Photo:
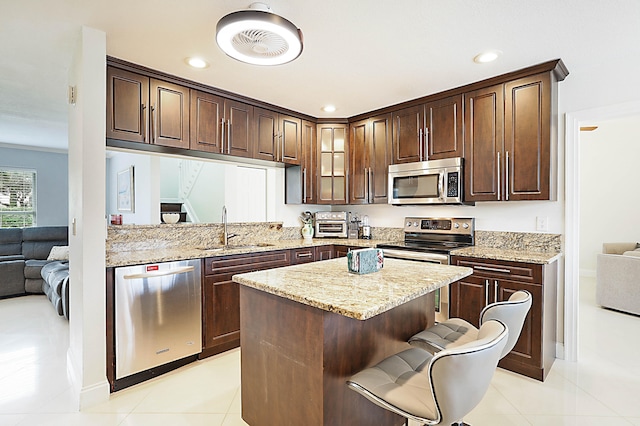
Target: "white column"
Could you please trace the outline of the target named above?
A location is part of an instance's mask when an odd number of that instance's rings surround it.
[[[83,26],[79,31],[78,42],[69,72],[69,85],[75,87],[77,96],[75,105],[69,105],[69,185],[70,273],[70,346],[68,352],[68,370],[73,380],[80,410],[94,404],[109,399],[109,389],[105,371],[106,360],[105,325],[105,249],[106,227],[105,217],[106,181],[105,138],[106,106],[106,33]]]

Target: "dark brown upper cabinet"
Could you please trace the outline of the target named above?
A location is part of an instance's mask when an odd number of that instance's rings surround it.
[[[224,103],[225,113],[225,122],[223,126],[223,153],[243,157],[253,157],[254,149],[254,107],[241,102],[226,99]]]
[[[107,66],[107,117],[106,138],[135,142],[148,143],[149,78],[135,73]]]
[[[317,157],[316,124],[309,121],[303,120],[301,124],[302,128],[301,137],[301,166],[302,192],[302,202],[306,204],[315,204],[317,201]]]
[[[456,157],[462,157],[464,152],[463,147],[463,99],[462,95],[456,95],[425,104],[425,110],[426,130],[423,132],[428,155],[423,159],[428,159],[432,160]]]
[[[555,94],[551,73],[542,73],[471,92],[465,94],[465,201],[476,201],[554,200],[557,175],[551,163],[551,152],[556,143],[556,135],[552,133],[552,121],[557,119]]]
[[[465,167],[464,171],[465,179],[465,201],[490,201],[502,199],[504,178],[503,173],[503,123],[504,119],[503,106],[504,102],[503,85],[497,85],[464,94],[465,104]]]
[[[399,110],[393,113],[393,164],[457,157],[461,157],[464,151],[463,138],[463,102],[462,95],[456,95],[437,100],[431,101],[423,105],[419,105]]]
[[[254,154],[254,158],[299,165],[301,160],[301,153],[302,121],[297,118],[280,114],[276,112],[260,108],[255,108],[254,113],[256,129],[256,149]]]
[[[190,136],[190,149],[195,150],[217,153],[222,153],[222,131],[224,116],[224,98],[208,93],[191,89]]]
[[[348,140],[348,124],[318,124],[317,129],[318,169],[318,193],[317,204],[347,204]]]
[[[190,100],[189,89],[178,85],[146,77],[124,70],[108,67],[107,72],[108,79],[107,88],[107,124],[106,137],[121,140],[147,143],[180,148],[189,148],[189,104]]]
[[[189,148],[189,112],[190,94],[189,89],[178,85],[154,79],[150,79],[150,129],[151,135],[150,142],[159,145],[180,148]]]
[[[350,159],[349,182],[349,204],[388,203],[388,167],[391,156],[391,140],[392,114],[386,114],[350,124],[349,154]]]
[[[399,110],[393,113],[393,164],[422,161],[424,157],[424,129],[425,125],[424,106],[420,105]]]
[[[557,111],[552,112],[558,101],[552,102],[553,93],[550,74],[546,73],[512,81],[505,84],[505,117],[504,124],[505,136],[504,140],[505,158],[505,193],[508,200],[556,200],[556,169],[551,167],[551,146],[556,144],[555,132],[552,136],[552,127],[551,120],[557,117]]]

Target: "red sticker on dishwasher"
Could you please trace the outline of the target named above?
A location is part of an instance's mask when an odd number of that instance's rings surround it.
[[[150,265],[146,267],[146,271],[148,272],[155,271],[159,270],[159,266],[157,265]]]

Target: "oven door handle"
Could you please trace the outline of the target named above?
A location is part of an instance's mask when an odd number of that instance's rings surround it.
[[[448,264],[449,257],[448,255],[433,253],[423,253],[404,250],[400,250],[390,249],[383,248],[383,255],[384,257],[400,259],[405,260],[410,260],[428,262],[446,264]]]

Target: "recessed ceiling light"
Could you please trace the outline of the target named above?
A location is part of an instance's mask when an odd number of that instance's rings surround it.
[[[202,59],[197,57],[190,57],[192,58],[187,58],[187,63],[191,66],[195,68],[200,68],[200,69],[208,67],[208,63]]]
[[[498,50],[489,50],[491,51],[486,51],[479,54],[474,57],[474,62],[479,63],[486,63],[491,62],[495,60],[500,56],[502,52]]]
[[[333,105],[327,105],[322,108],[322,110],[325,112],[334,112],[336,111],[336,107]]]
[[[251,4],[248,9],[230,13],[219,20],[216,29],[216,41],[220,48],[229,56],[242,62],[257,65],[280,65],[294,60],[301,54],[303,47],[302,32],[292,23],[286,19],[272,12],[268,5],[256,2]]]

